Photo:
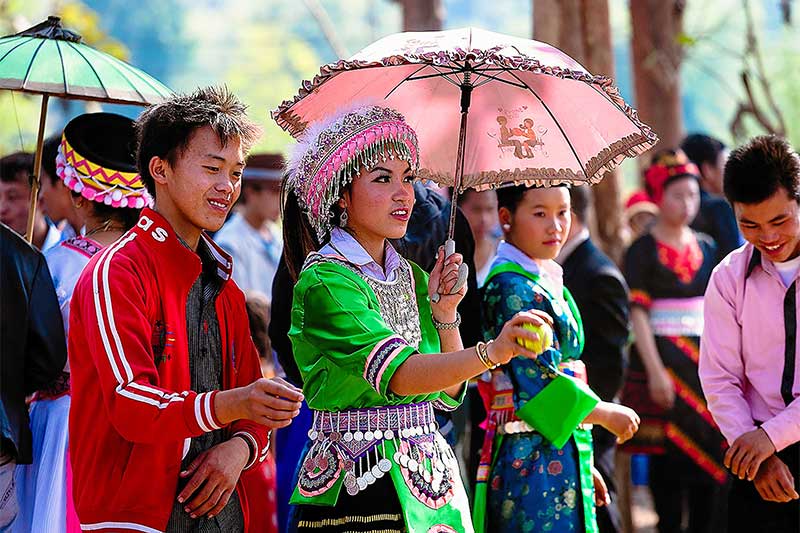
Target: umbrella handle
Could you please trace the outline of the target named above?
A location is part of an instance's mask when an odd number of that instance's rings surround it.
[[[460,291],[462,287],[466,284],[469,272],[469,268],[466,263],[462,263],[459,267],[458,272],[458,278],[453,288],[449,294],[454,294]],[[445,248],[445,258],[449,257],[455,253],[455,241],[452,239],[447,239],[444,244]],[[440,298],[440,293],[434,293],[431,298],[432,303],[437,303]]]

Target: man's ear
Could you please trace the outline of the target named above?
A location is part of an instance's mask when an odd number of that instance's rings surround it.
[[[157,156],[153,156],[150,161],[148,167],[149,171],[155,182],[161,185],[166,185],[167,181],[168,162]]]

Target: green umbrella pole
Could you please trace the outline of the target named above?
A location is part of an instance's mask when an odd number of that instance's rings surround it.
[[[30,203],[27,224],[26,238],[30,244],[33,239],[33,229],[37,204],[38,194],[40,186],[41,168],[43,145],[49,95],[43,94],[42,100],[34,163],[33,175],[31,177],[31,184]]]

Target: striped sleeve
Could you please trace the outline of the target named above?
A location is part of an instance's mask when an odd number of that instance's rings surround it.
[[[159,378],[155,365],[150,336],[151,326],[145,313],[147,308],[145,300],[146,288],[131,260],[118,252],[136,238],[136,232],[131,232],[119,241],[103,250],[98,259],[89,265],[76,286],[72,304],[73,319],[79,323],[78,330],[70,328],[70,342],[71,364],[92,364],[96,368],[104,401],[114,426],[127,441],[148,443],[174,439],[181,440],[223,427],[214,410],[214,398],[218,390],[199,394],[193,391],[170,391],[158,386]]]
[[[290,335],[300,335],[324,357],[330,359],[338,366],[352,375],[361,377],[380,395],[386,397],[391,395],[389,384],[396,371],[416,350],[388,327],[375,303],[371,301],[365,289],[338,271],[327,271],[328,265],[320,264],[305,271],[298,283],[293,314],[293,330]]]

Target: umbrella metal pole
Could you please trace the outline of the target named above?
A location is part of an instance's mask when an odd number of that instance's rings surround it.
[[[464,75],[464,81],[461,85],[461,111],[457,158],[454,182],[448,231],[448,237],[445,243],[445,258],[455,253],[454,229],[457,210],[457,198],[460,191],[463,172],[468,112],[473,87],[470,83],[470,72],[466,71]],[[459,266],[457,281],[450,291],[450,295],[460,291],[467,282],[469,271],[467,263],[463,263]],[[438,301],[439,294],[434,294],[434,302]]]
[[[39,125],[34,162],[33,175],[31,176],[30,185],[31,191],[26,234],[26,238],[29,243],[32,243],[33,237],[34,225],[40,181],[41,172],[42,152],[49,96],[45,93],[42,97]]]
[[[448,232],[448,240],[453,240],[454,236],[454,230],[457,208],[457,197],[460,191],[462,181],[464,162],[468,112],[471,100],[471,94],[473,87],[469,83],[469,72],[465,72],[465,83],[461,85],[461,110],[459,136],[457,157],[450,214]]]

